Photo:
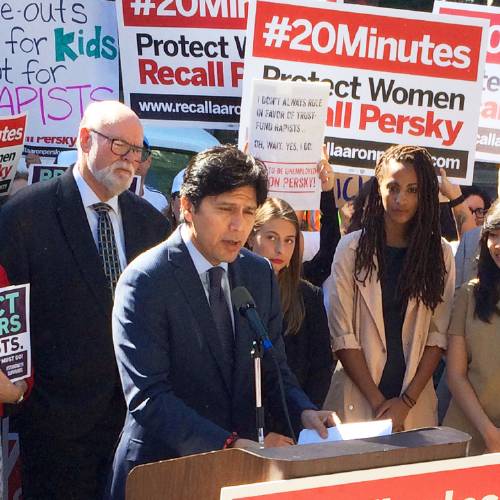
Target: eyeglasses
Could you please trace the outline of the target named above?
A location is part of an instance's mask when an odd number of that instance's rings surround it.
[[[94,129],[90,129],[90,131],[108,140],[111,144],[110,148],[112,152],[118,156],[122,157],[126,156],[130,152],[138,158],[141,163],[145,161],[150,157],[151,153],[150,149],[140,147],[132,145],[120,139],[111,138]]]
[[[469,208],[469,209],[473,215],[478,216],[484,216],[488,211],[488,209],[481,208],[477,208],[475,209]]]

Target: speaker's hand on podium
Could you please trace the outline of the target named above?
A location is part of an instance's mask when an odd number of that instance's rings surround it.
[[[327,428],[335,426],[336,422],[340,422],[338,417],[333,411],[328,411],[304,410],[301,415],[301,420],[304,428],[309,429],[313,429],[317,431],[320,436],[324,439],[328,437],[328,433]]]
[[[270,432],[265,436],[264,443],[265,448],[284,447],[294,445],[293,439],[287,436],[278,433]]]

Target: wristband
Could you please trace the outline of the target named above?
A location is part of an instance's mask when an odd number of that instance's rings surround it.
[[[406,390],[404,393],[404,395],[409,401],[412,405],[413,406],[415,406],[416,402],[416,400],[415,400],[407,394]]]
[[[22,393],[19,397],[14,403],[15,404],[19,404],[23,402],[24,398],[24,393]]]
[[[412,408],[415,406],[416,402],[416,401],[411,398],[406,392],[404,392],[401,397],[402,401],[410,408]]]
[[[234,432],[225,440],[223,448],[224,449],[232,448],[232,447],[234,444],[239,438],[238,434],[235,432]]]
[[[406,400],[404,396],[406,395],[403,394],[400,399],[401,399],[404,404],[410,409],[412,408],[412,405]]]
[[[465,198],[463,194],[461,194],[461,195],[454,199],[449,201],[449,204],[450,208],[454,208],[455,207],[463,202],[464,202]]]

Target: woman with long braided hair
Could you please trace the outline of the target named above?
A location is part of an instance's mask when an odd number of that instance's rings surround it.
[[[454,290],[454,268],[451,247],[441,238],[439,220],[438,183],[431,156],[423,147],[397,145],[386,150],[377,163],[374,178],[362,218],[362,228],[342,238],[337,248],[330,277],[325,284],[329,307],[328,314],[333,348],[339,360],[325,405],[329,409],[334,409],[346,422],[391,417],[394,431],[437,424],[436,398],[432,382],[432,375],[446,347],[446,336]]]

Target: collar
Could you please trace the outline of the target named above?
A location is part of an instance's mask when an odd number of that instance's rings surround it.
[[[193,242],[191,237],[191,233],[187,224],[183,223],[180,227],[180,232],[182,240],[186,246],[188,250],[190,256],[192,260],[199,275],[203,274],[213,267],[214,267],[203,255],[196,247]],[[221,262],[218,266],[223,268],[227,274],[228,268],[228,262]]]
[[[77,164],[75,164],[73,168],[73,175],[79,191],[83,204],[85,208],[91,208],[92,205],[96,203],[102,203],[102,202],[95,193],[82,176],[80,172]],[[106,204],[110,206],[117,215],[119,212],[118,196],[115,196],[105,202]]]

